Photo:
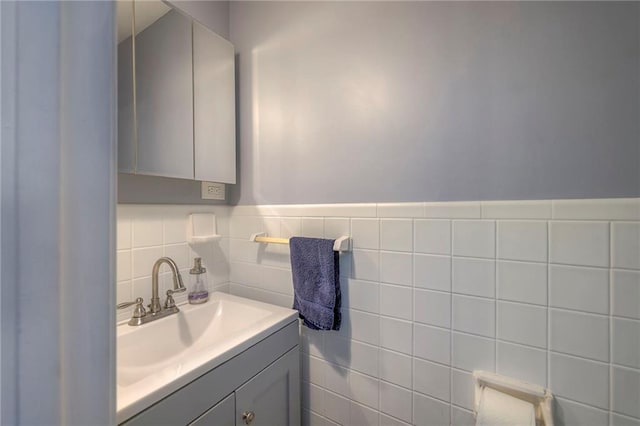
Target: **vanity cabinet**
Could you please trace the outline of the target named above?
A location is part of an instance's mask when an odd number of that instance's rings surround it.
[[[121,424],[128,426],[155,425],[228,426],[243,426],[249,424],[256,426],[298,426],[301,420],[300,413],[300,363],[298,343],[298,321],[295,320],[271,335],[174,392]]]
[[[135,35],[120,42],[118,49],[118,166],[119,172],[195,180],[235,183],[236,177],[235,105],[235,50],[232,44],[189,17],[163,3],[160,7],[145,13],[155,2],[137,2],[136,6]]]

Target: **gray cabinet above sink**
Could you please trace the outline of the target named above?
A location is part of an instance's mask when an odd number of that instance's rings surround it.
[[[235,54],[233,45],[204,26],[161,1],[130,3],[132,20],[128,37],[120,36],[118,50],[118,106],[118,150],[119,172],[135,174],[227,183],[236,183],[235,121]],[[127,25],[127,18],[123,18],[120,25]]]

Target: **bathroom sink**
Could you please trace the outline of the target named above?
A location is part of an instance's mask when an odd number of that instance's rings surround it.
[[[129,326],[126,322],[117,326],[117,422],[123,421],[173,392],[201,375],[233,357],[298,317],[296,311],[223,293],[211,293],[209,302],[201,305],[179,305],[180,313],[140,326]]]

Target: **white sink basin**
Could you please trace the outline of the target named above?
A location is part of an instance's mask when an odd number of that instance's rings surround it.
[[[120,423],[246,349],[298,317],[296,311],[223,293],[211,293],[210,301],[201,305],[180,305],[180,313],[140,326],[130,326],[125,323],[117,326],[117,419]]]

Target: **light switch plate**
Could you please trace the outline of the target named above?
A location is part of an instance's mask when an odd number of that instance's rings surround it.
[[[225,200],[225,184],[221,183],[202,181],[201,184],[201,199],[220,200]]]

